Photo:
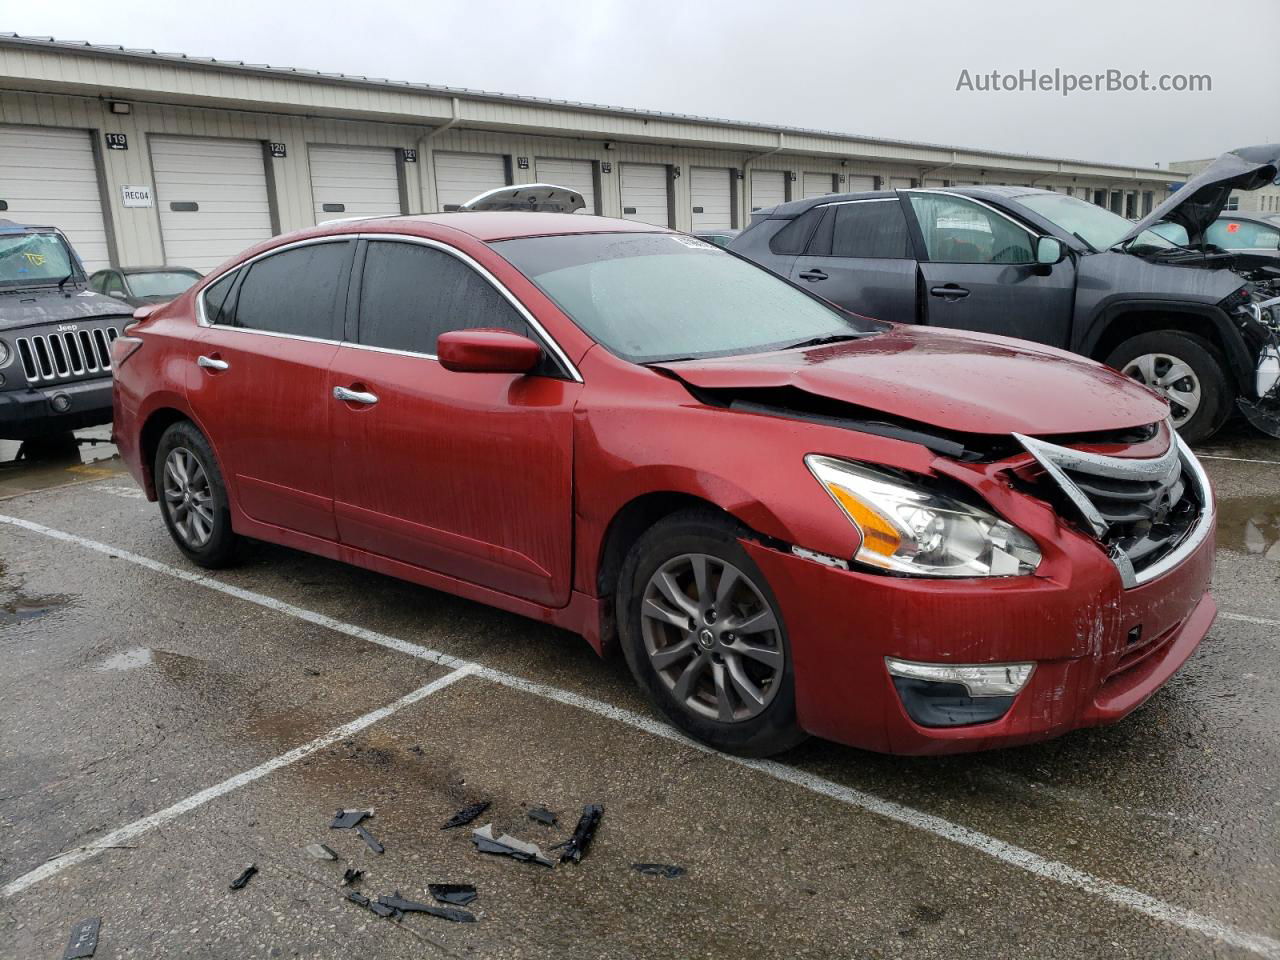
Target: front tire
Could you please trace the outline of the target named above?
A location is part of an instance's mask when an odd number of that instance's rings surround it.
[[[216,569],[231,565],[237,556],[241,538],[233,531],[226,487],[211,445],[201,432],[189,421],[179,421],[168,427],[159,440],[154,467],[154,475],[163,518],[171,536],[178,547],[191,561],[202,567]]]
[[[1216,433],[1231,413],[1234,394],[1225,362],[1219,352],[1207,341],[1197,336],[1179,331],[1158,331],[1139,335],[1121,343],[1106,360],[1107,364],[1157,391],[1169,401],[1174,426],[1188,443],[1203,441]]]
[[[758,567],[738,542],[742,529],[713,510],[696,509],[679,512],[658,522],[635,543],[620,572],[616,598],[622,649],[636,682],[673,724],[694,738],[723,751],[746,756],[766,756],[786,750],[806,738],[796,723],[793,667],[789,643],[776,598]]]

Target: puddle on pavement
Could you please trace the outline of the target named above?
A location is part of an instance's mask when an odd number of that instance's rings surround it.
[[[99,672],[108,671],[129,671],[150,665],[153,661],[153,652],[150,648],[138,647],[115,654],[98,664],[94,669]]]
[[[105,425],[76,432],[25,441],[0,440],[0,495],[29,492],[97,476],[107,477],[119,472],[120,464],[117,449],[110,441],[110,425]]]
[[[1257,497],[1224,498],[1218,501],[1217,541],[1219,546],[1280,563],[1280,499],[1273,496]]]
[[[60,595],[28,596],[20,593],[9,597],[0,603],[0,626],[34,620],[44,616],[69,603],[72,598]]]

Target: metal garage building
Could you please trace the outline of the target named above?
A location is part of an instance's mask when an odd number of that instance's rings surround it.
[[[0,34],[0,218],[55,224],[66,230],[90,267],[168,262],[207,270],[256,241],[330,218],[447,210],[492,187],[545,180],[580,190],[590,212],[690,230],[742,227],[754,211],[790,199],[845,191],[977,183],[1022,184],[1053,188],[1133,215],[1149,209],[1186,175],[1157,170],[956,148],[354,77]]]

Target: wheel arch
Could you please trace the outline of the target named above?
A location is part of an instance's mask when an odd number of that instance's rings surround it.
[[[158,494],[155,483],[154,464],[160,440],[166,430],[175,423],[185,421],[190,422],[200,430],[200,426],[189,413],[175,406],[164,405],[156,408],[148,413],[139,431],[138,446],[140,466],[144,480],[144,490],[149,501],[156,501]]]

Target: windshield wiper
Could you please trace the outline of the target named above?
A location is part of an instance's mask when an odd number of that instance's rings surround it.
[[[1098,249],[1089,241],[1077,231],[1072,231],[1072,236],[1074,237],[1084,244],[1090,253],[1099,253]]]
[[[813,347],[859,339],[868,334],[862,333],[854,334],[836,334],[817,337],[790,344],[778,349],[785,350]]]

